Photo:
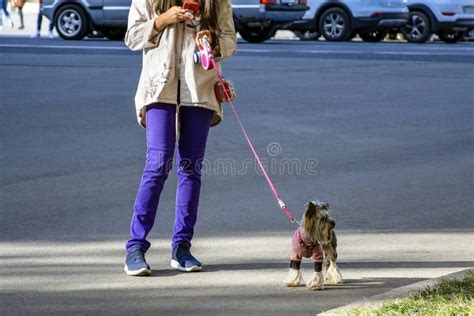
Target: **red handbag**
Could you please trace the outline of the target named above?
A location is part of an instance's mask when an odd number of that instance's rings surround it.
[[[236,94],[234,86],[232,81],[225,79],[223,81],[224,86],[223,86],[217,81],[214,87],[215,94],[217,99],[219,103],[232,101],[236,98]]]

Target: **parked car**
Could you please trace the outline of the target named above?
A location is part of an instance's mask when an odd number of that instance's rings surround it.
[[[43,0],[42,13],[55,23],[58,34],[65,40],[78,40],[83,38],[93,31],[99,32],[110,39],[123,39],[126,31],[128,16],[131,0]],[[244,39],[250,42],[262,42],[273,36],[278,29],[287,25],[297,19],[301,19],[308,8],[305,0],[232,0],[236,29]]]
[[[302,39],[317,39],[321,34],[327,41],[343,41],[350,40],[358,34],[365,41],[374,42],[382,40],[386,35],[388,31],[395,27],[399,27],[406,24],[408,16],[407,0],[342,0],[338,1],[326,0],[309,0],[308,4],[310,8],[304,16],[302,20],[297,20],[287,28],[293,31]]]
[[[408,7],[410,11],[409,16],[409,20],[407,24],[401,28],[401,31],[408,42],[415,43],[425,43],[433,34],[437,34],[440,39],[447,43],[455,43],[464,38],[470,31],[474,29],[474,0],[408,0]]]
[[[131,0],[43,0],[42,13],[49,19],[54,22],[57,32],[63,39],[70,40],[80,40],[93,31],[99,31],[105,36],[110,39],[122,39],[125,34],[127,25],[129,8],[131,4]]]
[[[278,29],[285,28],[295,20],[300,20],[308,9],[307,0],[233,0],[232,4],[236,29],[244,40],[254,43],[260,43],[272,37]]]

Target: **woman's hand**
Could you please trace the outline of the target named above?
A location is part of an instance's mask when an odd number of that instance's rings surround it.
[[[198,47],[201,49],[204,47],[203,38],[207,38],[207,42],[208,40],[209,44],[212,44],[212,36],[210,31],[208,30],[203,30],[198,32],[197,32],[195,40]]]
[[[162,14],[156,17],[155,20],[154,26],[157,31],[160,31],[172,24],[178,23],[183,21],[189,19],[189,18],[185,16],[186,10],[179,6],[176,6],[172,7]]]

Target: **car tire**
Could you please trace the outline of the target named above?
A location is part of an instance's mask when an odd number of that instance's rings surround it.
[[[63,39],[68,40],[80,40],[84,38],[89,31],[88,21],[88,17],[84,9],[80,6],[73,4],[68,4],[58,8],[60,9],[56,12],[54,20],[57,32]]]
[[[383,40],[386,36],[387,35],[387,31],[377,30],[373,31],[361,31],[359,32],[359,36],[363,41],[368,42],[379,42]]]
[[[266,26],[249,28],[247,27],[239,31],[240,34],[242,38],[248,42],[253,43],[261,43],[269,39],[275,35],[276,30],[270,25],[271,26]]]
[[[320,38],[321,34],[317,31],[294,31],[294,33],[300,40],[305,41],[310,41],[317,40]]]
[[[123,40],[125,36],[126,30],[127,29],[118,29],[112,28],[110,29],[102,29],[101,31],[102,33],[107,39],[112,40]]]
[[[346,41],[350,39],[352,33],[352,29],[350,19],[348,15],[345,10],[335,7],[337,8],[331,8],[325,11],[321,16],[319,20],[319,31],[324,38],[328,41]]]
[[[420,11],[413,11],[409,13],[409,18],[407,24],[402,27],[401,31],[404,37],[408,42],[413,43],[423,43],[427,41],[431,37],[432,33],[431,29],[432,29],[430,18],[424,13]]]
[[[437,34],[440,39],[441,40],[445,42],[445,43],[454,44],[461,40],[465,37],[466,33],[465,32],[461,32],[451,31],[452,32],[447,32],[439,33]]]

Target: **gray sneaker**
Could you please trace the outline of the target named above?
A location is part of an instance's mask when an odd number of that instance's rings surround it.
[[[140,246],[133,246],[127,254],[124,269],[127,275],[136,276],[147,276],[151,275],[151,268],[147,263],[145,259],[145,253],[142,251]]]
[[[185,272],[194,272],[202,270],[202,266],[200,262],[191,254],[190,250],[191,244],[188,242],[182,242],[173,248],[172,253],[171,267],[179,270]]]

